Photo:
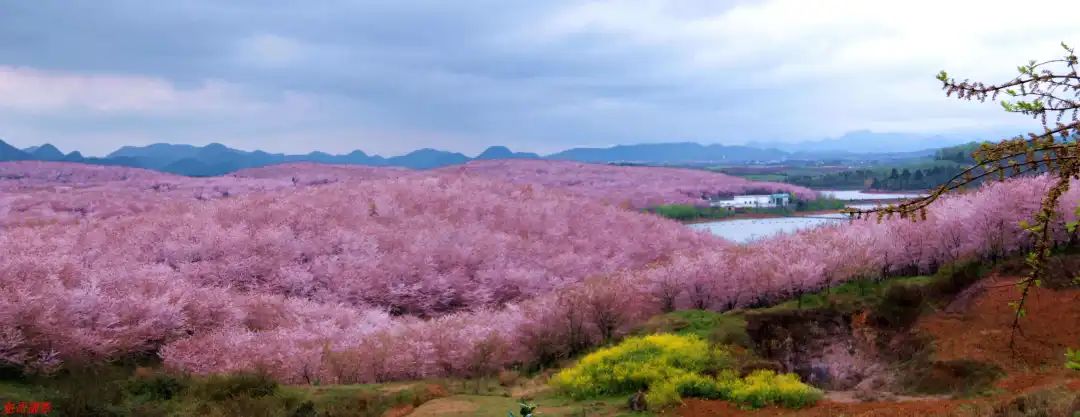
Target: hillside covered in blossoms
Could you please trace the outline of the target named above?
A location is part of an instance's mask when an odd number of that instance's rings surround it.
[[[0,304],[0,360],[30,369],[49,370],[68,362],[103,361],[135,354],[159,355],[167,366],[200,374],[262,368],[283,381],[369,382],[443,375],[467,376],[483,363],[498,366],[566,357],[617,336],[656,313],[689,307],[719,311],[777,301],[855,278],[924,271],[967,256],[1003,255],[1027,244],[1018,222],[1031,216],[1048,181],[1044,177],[1015,179],[937,202],[924,223],[899,220],[845,223],[739,246],[659,217],[622,207],[613,197],[639,180],[634,204],[689,200],[696,192],[736,192],[773,187],[712,174],[670,169],[633,168],[527,161],[468,164],[466,168],[422,173],[396,169],[343,167],[308,164],[262,168],[224,177],[194,179],[132,169],[35,162],[0,164],[0,189],[4,190],[0,222],[0,284],[11,296]],[[1079,201],[1075,187],[1066,201]],[[663,193],[664,184],[682,191]]]
[[[442,172],[484,176],[520,184],[539,185],[563,189],[591,198],[635,208],[646,208],[666,204],[702,204],[702,197],[730,196],[735,194],[790,193],[799,198],[813,200],[817,194],[809,189],[789,184],[755,181],[706,171],[655,167],[621,166],[562,161],[516,160],[495,160],[491,161],[474,161],[463,165],[441,168]]]

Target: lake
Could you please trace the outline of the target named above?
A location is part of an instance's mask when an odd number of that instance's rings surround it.
[[[829,224],[841,224],[848,220],[848,216],[838,213],[801,217],[791,217],[752,219],[724,220],[712,222],[692,224],[688,226],[697,230],[705,230],[731,241],[739,243],[744,243],[785,233],[790,233],[800,230],[813,228]],[[818,190],[823,195],[827,195],[840,200],[851,201],[856,201],[860,203],[847,205],[848,207],[860,209],[869,209],[876,206],[875,202],[891,201],[922,196],[924,194],[898,193],[869,193],[853,190]]]
[[[868,193],[856,190],[818,190],[818,193],[840,200],[851,201],[895,200],[924,196],[926,194],[898,193]]]
[[[838,224],[848,221],[847,215],[834,213],[807,217],[790,217],[728,220],[704,223],[690,224],[689,227],[698,230],[705,230],[731,241],[739,243],[743,243],[784,233],[789,233],[804,229],[812,228],[828,224]]]

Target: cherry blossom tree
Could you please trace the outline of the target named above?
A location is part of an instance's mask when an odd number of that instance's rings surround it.
[[[927,208],[926,221],[899,219],[834,225],[737,246],[668,220],[628,210],[581,195],[541,185],[520,185],[473,175],[436,173],[372,179],[342,179],[336,183],[256,189],[206,201],[170,194],[193,184],[177,180],[175,189],[154,192],[111,177],[89,188],[112,189],[146,208],[111,217],[87,216],[77,221],[7,222],[0,229],[0,287],[7,295],[0,303],[0,362],[46,372],[73,361],[107,361],[131,355],[159,354],[167,366],[199,374],[261,369],[288,383],[371,382],[450,375],[476,376],[501,366],[550,364],[624,333],[657,312],[681,308],[729,309],[773,302],[850,280],[898,273],[907,268],[925,269],[961,258],[998,256],[1030,247],[1019,223],[1041,209],[1035,197],[1052,187],[1053,177],[1021,177],[959,195],[943,196]],[[22,197],[49,195],[63,202],[84,195],[34,187],[5,189]],[[1063,198],[1057,214],[1072,220],[1080,192],[1075,186]],[[974,232],[984,224],[1005,225],[1001,233]],[[1060,242],[1069,238],[1065,230],[1054,229],[1052,237]],[[228,182],[277,181],[263,178],[231,178]]]

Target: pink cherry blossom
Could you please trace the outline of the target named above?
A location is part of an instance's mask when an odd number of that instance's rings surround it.
[[[451,375],[487,375],[502,366],[557,361],[624,334],[657,312],[685,308],[729,309],[772,302],[853,279],[926,272],[959,258],[1000,256],[1025,248],[1029,240],[1018,224],[1031,216],[1049,182],[1046,177],[1015,179],[938,201],[924,223],[901,220],[847,222],[737,246],[672,221],[614,205],[609,198],[630,186],[613,177],[601,185],[597,175],[624,175],[624,167],[578,168],[593,184],[559,184],[575,174],[535,172],[518,183],[467,171],[406,172],[319,166],[277,167],[220,178],[185,178],[132,169],[20,163],[0,165],[0,305],[0,362],[49,372],[65,361],[105,360],[156,352],[168,366],[200,374],[260,368],[289,383],[369,382]],[[662,183],[644,179],[651,168],[633,168],[630,175],[651,191],[634,198],[693,198],[689,192],[664,193]],[[1072,187],[1061,209],[1065,219],[1073,219],[1080,187]],[[550,169],[563,163],[509,166]],[[660,170],[656,177],[669,178],[673,170]],[[1054,231],[1058,239],[1068,238],[1061,227]]]

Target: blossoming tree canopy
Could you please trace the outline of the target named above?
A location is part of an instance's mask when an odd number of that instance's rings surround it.
[[[703,204],[702,196],[781,192],[793,194],[802,199],[816,199],[816,192],[803,187],[780,183],[752,181],[723,174],[699,170],[653,167],[620,166],[561,161],[527,160],[495,160],[491,161],[474,161],[464,165],[442,168],[443,172],[484,176],[519,183],[561,188],[577,194],[600,199],[615,204],[626,204],[635,208],[645,208],[667,204]]]
[[[925,269],[960,257],[1013,250],[1025,242],[1017,224],[1038,208],[1031,198],[1051,185],[1046,177],[1016,179],[960,196],[944,198],[929,209],[927,222],[888,221],[837,225],[739,247],[657,217],[628,210],[556,187],[516,184],[475,175],[429,172],[378,179],[350,180],[307,186],[276,178],[161,178],[106,180],[85,190],[62,189],[52,183],[7,188],[20,205],[47,198],[47,207],[86,207],[81,200],[98,195],[91,209],[133,206],[108,217],[74,213],[57,222],[56,210],[21,211],[8,205],[0,240],[0,286],[13,295],[0,302],[0,360],[33,369],[51,369],[67,360],[101,360],[148,352],[159,353],[169,366],[201,373],[264,368],[283,381],[372,381],[440,375],[466,375],[488,366],[564,358],[620,334],[655,313],[672,308],[727,309],[791,296],[856,277],[912,268]],[[215,186],[231,187],[211,198],[195,198]],[[1005,225],[1000,228],[980,228],[980,224]],[[8,221],[19,216],[39,221]]]

